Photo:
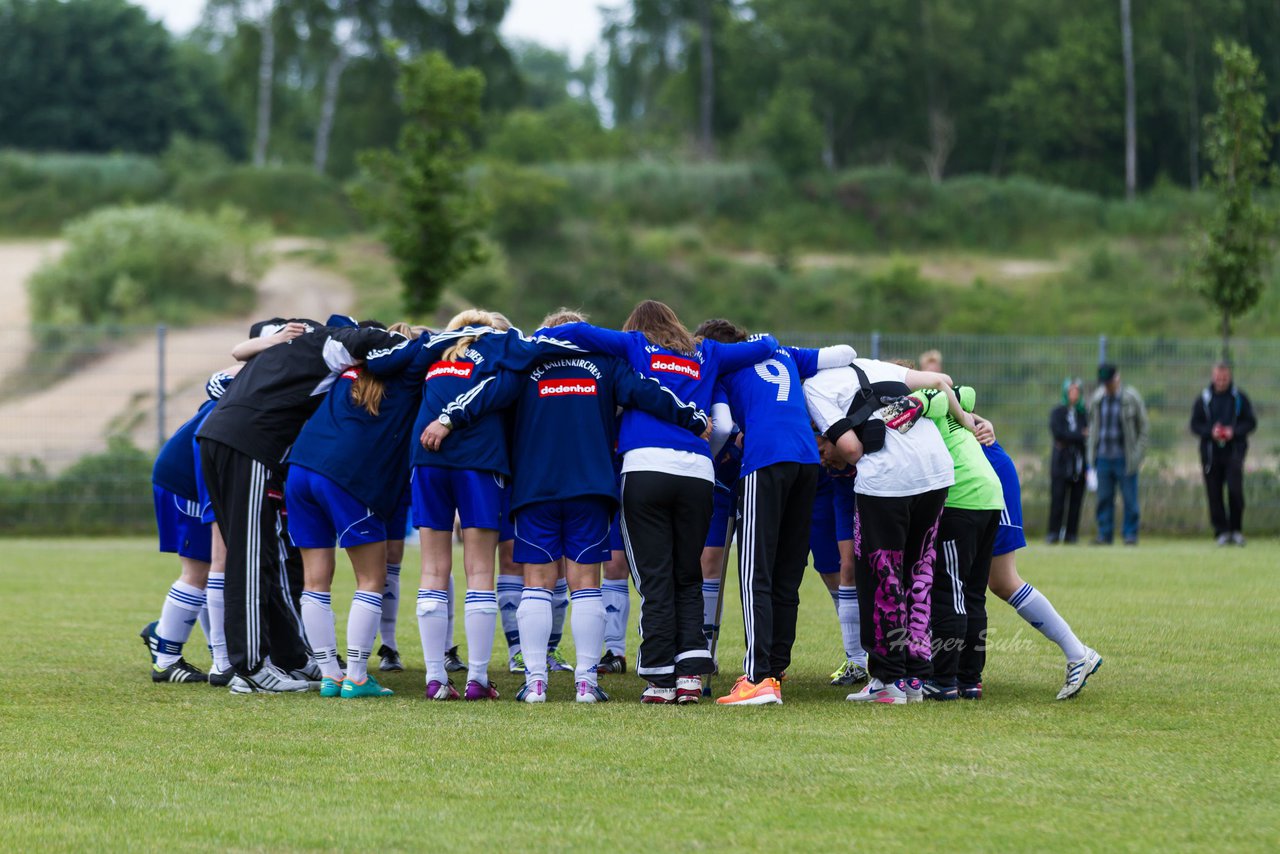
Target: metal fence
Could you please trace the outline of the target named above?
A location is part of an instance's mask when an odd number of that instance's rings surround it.
[[[103,533],[118,530],[146,530],[150,523],[149,462],[161,442],[195,411],[204,396],[203,383],[210,373],[230,363],[230,348],[247,334],[239,325],[220,324],[199,329],[169,330],[153,327],[9,329],[0,336],[0,530]],[[1042,529],[1047,504],[1048,414],[1058,402],[1064,377],[1081,376],[1091,392],[1100,360],[1118,363],[1124,381],[1141,391],[1152,421],[1151,458],[1143,476],[1144,524],[1148,530],[1195,533],[1207,527],[1194,438],[1186,430],[1193,403],[1207,382],[1220,345],[1215,340],[996,337],[860,333],[844,335],[778,334],[784,342],[805,346],[850,342],[861,354],[888,359],[914,359],[928,348],[942,351],[946,372],[979,390],[979,411],[995,423],[1000,440],[1020,464],[1028,528]],[[1280,533],[1280,415],[1280,339],[1235,342],[1236,378],[1253,401],[1259,420],[1249,459],[1247,530]]]

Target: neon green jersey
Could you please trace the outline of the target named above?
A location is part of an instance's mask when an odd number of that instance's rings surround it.
[[[949,413],[945,395],[927,388],[912,394],[925,403],[925,416],[934,420],[953,459],[955,478],[955,484],[949,488],[945,506],[958,509],[977,510],[1001,510],[1005,508],[1001,483],[976,438]]]

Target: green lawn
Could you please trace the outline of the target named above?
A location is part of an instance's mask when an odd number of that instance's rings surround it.
[[[7,758],[0,780],[0,849],[627,849],[1001,849],[1277,848],[1280,844],[1280,547],[1271,541],[1228,552],[1198,543],[1145,543],[1139,550],[1033,547],[1022,554],[1021,571],[1107,660],[1077,701],[1054,702],[1063,671],[1061,654],[997,600],[991,606],[994,640],[983,702],[891,707],[854,706],[824,680],[841,658],[833,607],[816,576],[806,581],[797,654],[780,708],[642,707],[637,701],[642,684],[632,675],[603,679],[615,702],[589,708],[571,703],[571,674],[557,674],[545,707],[515,704],[516,677],[495,673],[503,699],[495,704],[425,703],[417,631],[408,603],[402,613],[401,645],[409,670],[386,680],[398,696],[384,701],[321,700],[318,695],[236,697],[201,685],[151,685],[137,629],[155,616],[177,564],[144,540],[6,540],[0,546],[0,647],[7,653],[0,698],[0,744]],[[726,666],[741,652],[740,619],[729,618]],[[335,605],[351,592],[350,573],[335,590]],[[195,642],[192,661],[208,664],[202,641]]]

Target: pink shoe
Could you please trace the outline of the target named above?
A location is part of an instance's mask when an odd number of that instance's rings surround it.
[[[459,694],[449,681],[442,682],[437,680],[433,680],[427,684],[425,694],[426,699],[431,700],[446,701],[459,699]]]
[[[476,680],[469,680],[466,685],[464,699],[468,701],[495,700],[499,699],[499,692],[494,688],[492,684],[482,684]]]

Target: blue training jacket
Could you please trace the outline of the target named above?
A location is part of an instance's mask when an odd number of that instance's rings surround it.
[[[209,399],[202,403],[193,417],[183,424],[162,446],[153,467],[152,478],[153,483],[188,501],[199,501],[199,493],[196,474],[198,463],[195,441],[196,432],[234,377],[220,371],[212,375],[206,383],[206,393]]]
[[[819,458],[801,382],[817,373],[819,351],[815,349],[780,347],[767,358],[751,366],[723,375],[719,381],[726,394],[734,420],[744,433],[744,448],[740,476],[744,477],[757,470],[777,463],[788,462],[816,464]]]
[[[779,345],[772,336],[764,336],[744,343],[724,344],[709,340],[698,341],[696,353],[681,353],[651,344],[642,332],[621,332],[603,329],[584,323],[574,323],[554,328],[548,332],[591,351],[607,353],[624,359],[644,376],[656,379],[683,401],[694,404],[700,410],[709,411],[718,375],[751,365],[768,358]],[[618,446],[618,454],[645,447],[667,448],[710,456],[709,445],[688,431],[643,411],[633,409],[624,412]]]

